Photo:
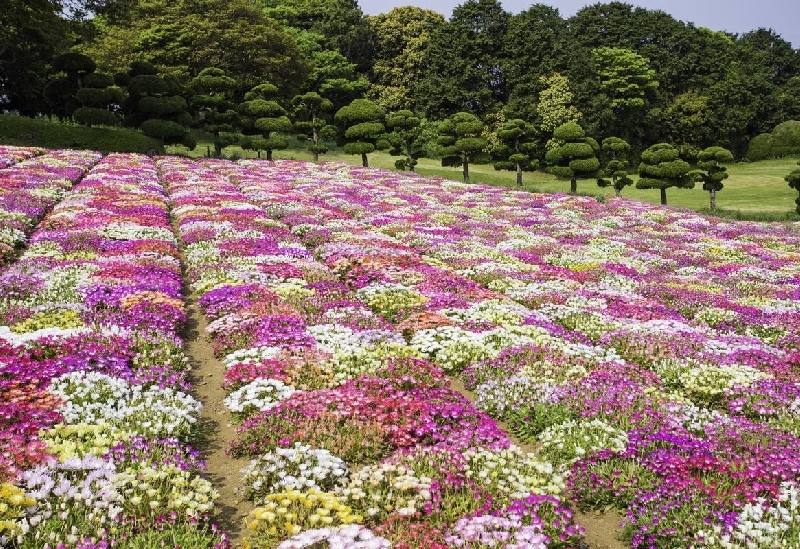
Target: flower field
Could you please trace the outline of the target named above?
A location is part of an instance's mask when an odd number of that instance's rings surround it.
[[[25,251],[0,273],[0,482],[0,547],[227,547],[231,543],[213,524],[216,489],[203,476],[198,419],[201,405],[181,339],[188,312],[185,297],[192,294],[208,323],[206,333],[224,376],[225,404],[238,436],[226,442],[230,456],[252,460],[240,475],[240,496],[254,502],[237,543],[246,548],[587,548],[585,532],[573,513],[616,510],[623,517],[618,536],[630,548],[800,548],[800,230],[793,226],[731,222],[629,201],[525,193],[335,164],[211,160],[80,153],[65,164],[77,168],[46,204],[18,219]],[[44,165],[67,159],[65,152],[0,150],[0,181],[39,181],[45,189]],[[17,212],[7,200],[0,212]]]

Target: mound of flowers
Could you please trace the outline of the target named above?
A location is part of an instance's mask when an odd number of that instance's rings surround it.
[[[187,363],[179,333],[185,321],[179,253],[170,224],[167,197],[152,160],[142,155],[110,155],[102,160],[61,199],[32,235],[26,252],[0,276],[3,300],[0,310],[0,478],[3,488],[0,508],[9,509],[0,536],[3,547],[61,547],[158,546],[163,542],[185,547],[227,547],[227,540],[207,520],[217,493],[201,475],[204,465],[190,444],[196,436],[200,404],[188,394]]]
[[[70,187],[80,179],[101,157],[100,153],[88,151],[72,151],[68,150],[52,151],[36,156],[44,150],[28,148],[0,147],[0,169],[0,186],[0,265],[4,265],[13,259],[16,250],[23,246],[36,225]]]
[[[621,534],[634,546],[780,546],[793,536],[795,516],[783,511],[797,480],[797,367],[800,363],[798,233],[794,227],[713,220],[688,212],[611,199],[605,205],[588,198],[536,195],[344,166],[246,161],[242,163],[263,182],[251,185],[253,196],[278,204],[272,211],[362,295],[370,308],[404,330],[410,344],[477,393],[477,405],[495,417],[507,421],[517,437],[536,445],[538,459],[551,462],[567,479],[567,497],[584,510],[615,507],[627,517]],[[428,285],[460,276],[461,297],[473,286],[496,295],[490,302],[437,305]],[[754,512],[772,521],[755,535],[750,532]],[[540,333],[525,332],[526,342],[513,329],[515,314],[518,325],[539,327]],[[445,272],[427,281],[423,266]],[[497,318],[513,336],[497,332]],[[409,306],[415,314],[401,318]]]
[[[225,385],[231,392],[227,401],[235,417],[242,421],[238,438],[232,442],[230,453],[254,460],[243,473],[244,491],[258,506],[246,519],[246,547],[313,546],[331,535],[321,527],[350,533],[355,546],[373,547],[385,540],[400,547],[445,547],[444,536],[461,517],[497,512],[531,494],[558,494],[565,485],[550,463],[540,462],[513,446],[497,424],[454,389],[423,343],[413,343],[398,324],[423,310],[429,298],[400,285],[387,285],[384,294],[358,291],[367,286],[375,270],[364,269],[364,284],[353,284],[342,253],[340,265],[321,259],[315,246],[307,246],[281,213],[295,198],[288,183],[269,181],[228,162],[159,159],[159,168],[169,185],[182,240],[186,246],[187,276],[209,321],[208,330],[216,353],[226,366]],[[521,519],[508,528],[536,528],[543,542],[563,535],[577,544],[581,532],[569,518],[562,526],[544,530]],[[514,456],[514,482],[496,482],[487,478],[490,468],[509,459],[507,452]],[[419,264],[420,270],[408,275],[430,279],[444,272],[429,273]],[[480,450],[481,459],[464,460],[464,450]],[[495,339],[514,338],[513,330],[500,330]],[[440,293],[443,302],[457,299],[453,291]],[[475,300],[495,294],[478,288]],[[337,245],[333,234],[319,244]],[[418,255],[409,249],[406,259],[410,262]],[[381,235],[358,234],[365,239]],[[296,206],[304,208],[309,196]]]

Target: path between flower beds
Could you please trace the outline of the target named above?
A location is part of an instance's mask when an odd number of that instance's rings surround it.
[[[199,445],[207,464],[206,477],[220,493],[216,501],[213,522],[229,535],[233,547],[240,547],[243,519],[254,506],[250,502],[240,497],[238,492],[241,482],[240,470],[250,461],[246,459],[237,459],[225,454],[228,443],[235,438],[235,428],[232,424],[230,413],[224,405],[224,399],[227,394],[222,387],[224,366],[214,355],[205,330],[207,322],[192,295],[186,299],[187,311],[187,322],[184,335],[185,350],[192,368],[192,384],[195,396],[203,405],[200,423],[201,441]]]

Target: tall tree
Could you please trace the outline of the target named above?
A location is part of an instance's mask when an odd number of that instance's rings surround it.
[[[486,140],[481,136],[484,129],[484,123],[474,114],[459,111],[439,124],[439,136],[437,143],[440,148],[443,166],[462,166],[463,180],[466,184],[470,182],[469,173],[469,163],[474,160],[476,155],[480,154],[487,145]]]
[[[225,142],[221,139],[222,132],[233,132],[238,119],[234,106],[232,94],[236,86],[235,80],[227,76],[224,70],[218,68],[210,67],[201,71],[190,83],[195,93],[192,99],[191,104],[196,114],[198,124],[213,136],[214,152],[215,157],[220,157],[224,146],[231,143]]]
[[[785,178],[790,187],[800,193],[800,168],[798,168],[789,173]],[[800,194],[795,201],[797,206],[795,211],[800,215]],[[798,165],[800,165],[800,161],[798,161]]]
[[[47,75],[48,66],[55,55],[61,52],[67,46],[65,22],[59,15],[62,6],[55,0],[7,0],[0,9],[0,83],[0,109],[15,110],[27,115],[33,115],[46,110],[41,94]]]
[[[261,10],[246,0],[152,0],[145,2],[137,2],[131,7],[130,18],[121,23],[100,28],[96,39],[84,48],[84,52],[96,60],[101,68],[112,73],[122,70],[135,60],[141,59],[152,63],[164,73],[173,75],[187,82],[205,68],[214,67],[224,70],[226,75],[237,82],[237,97],[266,79],[278,83],[282,94],[289,95],[296,92],[309,73],[310,66],[302,56],[294,40],[275,22],[266,18]]]
[[[522,188],[522,172],[536,169],[538,162],[532,158],[536,148],[535,136],[536,132],[533,125],[521,119],[511,119],[502,124],[495,133],[502,144],[501,151],[501,159],[493,165],[496,170],[516,170],[516,182],[518,187]]]
[[[386,137],[390,145],[390,154],[394,156],[403,155],[403,159],[398,159],[395,163],[396,169],[414,171],[418,158],[425,155],[422,138],[422,120],[409,110],[401,110],[390,114],[386,118],[386,127],[390,132]]]
[[[425,75],[419,86],[421,110],[430,118],[439,118],[461,111],[469,111],[479,115],[498,109],[508,98],[503,50],[509,15],[497,0],[468,0],[455,8],[449,21],[435,30],[431,36],[424,60]]]
[[[540,83],[545,87],[539,92],[538,112],[540,119],[540,128],[543,134],[550,134],[557,128],[569,122],[577,122],[583,116],[574,104],[574,94],[570,91],[568,78],[558,73],[540,77]]]
[[[709,192],[710,202],[710,209],[712,213],[716,213],[716,193],[724,188],[723,181],[729,177],[727,169],[724,165],[733,161],[733,154],[728,150],[721,147],[710,147],[701,151],[698,156],[698,160],[697,164],[698,170],[692,174],[698,181],[703,181],[703,189]]]
[[[240,107],[240,111],[246,119],[246,142],[247,147],[258,151],[265,150],[267,154],[267,160],[272,160],[272,150],[286,148],[288,144],[285,134],[292,131],[293,127],[286,110],[277,100],[278,96],[278,87],[270,83],[262,83],[245,94],[245,101]]]
[[[94,73],[97,67],[95,62],[88,56],[75,52],[67,52],[56,57],[53,61],[53,70],[57,75],[44,85],[43,93],[49,108],[46,112],[54,114],[60,118],[69,118],[81,104],[76,98],[76,94],[84,85],[83,81],[86,76]]]
[[[82,78],[83,87],[76,92],[75,99],[82,105],[73,112],[73,119],[80,124],[87,126],[114,126],[119,125],[121,121],[114,111],[120,110],[123,100],[122,90],[114,86],[114,82],[111,76],[99,73],[91,73]]]
[[[336,112],[334,119],[345,128],[344,135],[346,142],[343,149],[346,154],[360,154],[362,158],[362,166],[368,167],[368,154],[376,150],[376,144],[385,132],[385,112],[377,104],[365,99],[357,99]]]
[[[636,183],[636,189],[659,189],[661,194],[661,205],[667,205],[666,189],[673,187],[685,189],[694,188],[694,180],[689,176],[690,166],[686,161],[679,158],[679,151],[672,145],[665,143],[659,143],[648,148],[641,154],[641,162],[638,169],[640,179]]]
[[[595,177],[600,167],[596,154],[599,147],[594,139],[586,136],[585,131],[576,122],[569,122],[556,128],[553,134],[553,138],[559,145],[549,150],[545,157],[546,162],[551,165],[548,171],[559,178],[570,180],[570,193],[574,195],[577,191],[577,179],[582,179]]]
[[[329,149],[320,141],[324,139],[332,139],[336,137],[336,129],[324,118],[324,113],[332,111],[334,107],[333,103],[316,92],[309,92],[304,94],[296,95],[292,100],[292,105],[294,109],[295,121],[294,127],[297,133],[310,142],[307,148],[312,153],[314,162],[318,162],[320,154],[325,154]]]
[[[445,24],[445,18],[437,12],[412,6],[395,7],[390,12],[366,18],[375,36],[374,61],[370,80],[372,84],[366,96],[387,111],[413,110],[418,101],[418,84],[425,76],[424,53],[432,35],[435,30]]]
[[[649,67],[649,60],[629,49],[613,47],[600,47],[592,50],[595,71],[600,92],[605,95],[605,106],[610,112],[608,118],[611,123],[605,127],[606,131],[630,138],[635,128],[643,122],[648,93],[658,88],[659,84],[655,77],[655,71]]]
[[[632,147],[624,140],[617,137],[608,137],[603,140],[601,145],[602,157],[601,168],[597,182],[598,186],[603,187],[613,187],[616,196],[620,197],[623,188],[632,184],[633,180],[628,175],[628,169],[629,165],[628,156]]]

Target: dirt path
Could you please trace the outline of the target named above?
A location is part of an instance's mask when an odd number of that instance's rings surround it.
[[[198,446],[207,464],[206,476],[221,494],[215,505],[215,513],[211,520],[230,536],[233,547],[241,547],[242,520],[253,507],[249,501],[241,499],[236,491],[240,483],[240,470],[250,461],[246,459],[235,459],[225,453],[229,441],[234,440],[236,433],[230,415],[223,402],[227,394],[221,386],[223,380],[224,364],[215,358],[205,330],[207,323],[205,318],[200,311],[195,299],[189,298],[187,302],[187,325],[184,335],[185,349],[192,368],[191,379],[195,397],[202,402],[201,427],[202,439]]]

